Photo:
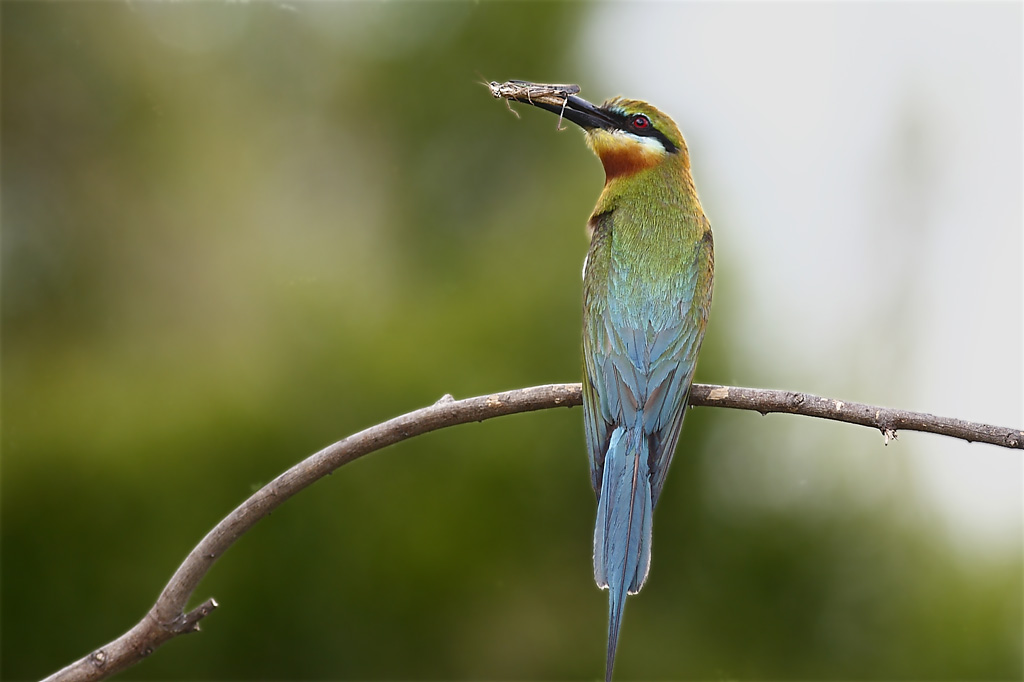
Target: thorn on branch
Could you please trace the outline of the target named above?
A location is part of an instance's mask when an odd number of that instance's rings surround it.
[[[98,649],[89,656],[90,663],[97,668],[103,669],[107,662],[107,657],[106,652],[102,649]]]
[[[175,634],[183,634],[200,631],[199,622],[219,606],[215,599],[211,598],[186,614],[182,613],[171,622],[163,625],[164,629]]]

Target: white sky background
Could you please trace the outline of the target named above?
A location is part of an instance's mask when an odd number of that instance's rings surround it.
[[[581,47],[579,72],[601,76],[581,93],[595,101],[617,94],[646,99],[673,116],[688,139],[696,182],[715,231],[718,272],[715,315],[729,318],[739,375],[719,378],[722,382],[790,389],[1008,426],[1024,427],[1024,296],[1022,292],[1024,115],[1022,71],[1022,6],[1018,3],[688,3],[624,2],[599,5]],[[1024,471],[1020,452],[906,432],[885,454],[912,458],[914,477],[947,515],[953,535],[970,546],[1019,551],[1024,517]],[[722,298],[743,308],[722,310]]]

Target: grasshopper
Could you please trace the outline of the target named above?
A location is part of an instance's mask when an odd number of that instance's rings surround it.
[[[569,96],[579,93],[581,89],[579,85],[573,84],[542,84],[519,80],[512,80],[502,83],[492,81],[487,84],[494,98],[504,98],[507,106],[518,118],[519,114],[509,105],[511,100],[521,101],[525,100],[531,103],[535,100],[548,104],[561,105],[562,109],[557,126],[557,130],[562,130],[561,123],[564,112]]]

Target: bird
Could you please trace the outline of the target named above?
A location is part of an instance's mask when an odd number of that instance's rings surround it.
[[[549,111],[583,128],[587,144],[603,164],[606,182],[586,226],[591,240],[583,267],[583,321],[582,326],[584,427],[591,479],[598,503],[593,556],[595,582],[609,593],[606,682],[611,681],[626,597],[642,590],[651,564],[652,520],[680,434],[698,355],[708,322],[712,298],[714,262],[712,231],[695,190],[687,144],[671,117],[645,101],[614,97],[597,106],[573,94],[566,86],[548,86],[522,81],[509,81],[519,90],[515,99]]]

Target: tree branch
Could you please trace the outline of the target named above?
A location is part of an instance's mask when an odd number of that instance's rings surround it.
[[[308,457],[268,483],[218,523],[186,557],[146,616],[125,634],[48,677],[45,682],[84,682],[104,679],[141,661],[164,643],[178,635],[199,630],[199,621],[218,606],[212,598],[186,614],[187,601],[214,562],[245,532],[296,493],[350,461],[406,439],[446,427],[515,413],[581,405],[581,387],[579,383],[538,386],[456,401],[447,394],[435,404],[392,419],[345,438]],[[695,407],[723,407],[756,411],[762,413],[781,412],[822,418],[876,428],[885,436],[886,443],[899,430],[922,431],[1011,448],[1024,449],[1024,431],[905,411],[847,402],[801,393],[773,390],[694,384],[688,404]]]
[[[822,397],[810,394],[769,389],[744,388],[709,385],[694,385],[691,391],[690,406],[724,407],[756,411],[762,413],[787,413],[815,417],[876,428],[889,440],[900,430],[920,431],[957,438],[969,442],[980,442],[1008,448],[1024,449],[1024,431],[903,410],[886,408]]]

